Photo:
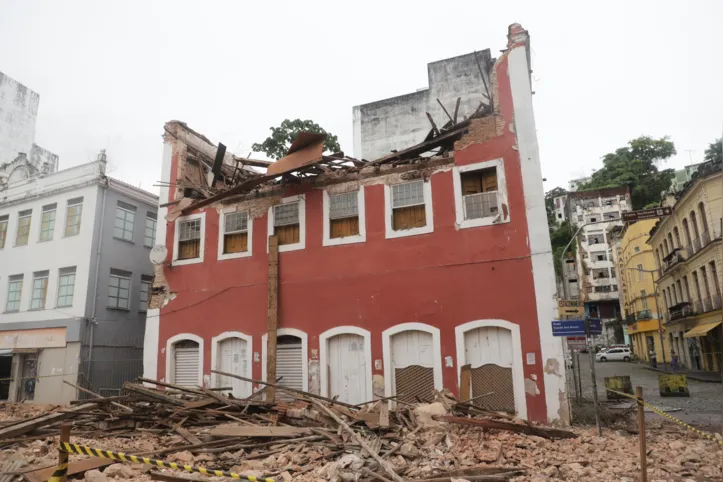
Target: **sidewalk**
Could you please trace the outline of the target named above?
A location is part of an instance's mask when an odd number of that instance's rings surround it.
[[[663,369],[660,362],[656,368],[651,367],[647,362],[638,362],[649,370],[667,374],[682,375],[686,375],[688,379],[712,383],[721,383],[721,376],[720,372],[693,371],[685,369],[680,369],[676,372],[672,371],[670,364],[668,363],[667,370]]]

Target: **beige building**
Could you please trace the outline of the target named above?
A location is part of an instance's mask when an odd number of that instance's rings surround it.
[[[651,351],[655,351],[658,362],[671,361],[670,345],[664,332],[663,304],[656,290],[656,282],[660,276],[656,266],[652,247],[647,243],[650,231],[659,219],[655,218],[626,224],[614,235],[616,239],[613,248],[621,294],[620,303],[627,337],[634,353],[642,360],[649,361]]]
[[[723,213],[723,182],[720,164],[709,163],[701,164],[692,180],[679,192],[667,198],[665,204],[673,207],[673,214],[663,218],[651,229],[649,243],[652,248],[660,275],[658,290],[662,295],[667,340],[679,356],[680,362],[692,370],[718,371],[723,337],[721,333],[721,273],[723,269],[721,253],[721,217]]]

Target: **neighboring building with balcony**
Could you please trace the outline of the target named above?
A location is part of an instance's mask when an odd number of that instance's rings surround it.
[[[0,191],[0,380],[0,394],[0,400],[64,403],[79,397],[78,390],[62,382],[67,381],[105,395],[118,394],[123,382],[141,374],[144,329],[148,295],[152,278],[149,254],[154,242],[158,197],[105,175],[105,153],[97,161],[46,174],[40,171],[34,175],[12,177]]]
[[[625,224],[610,231],[615,240],[615,247],[618,251],[616,257],[617,277],[620,290],[620,305],[627,334],[630,339],[630,344],[635,354],[642,360],[649,361],[649,352],[654,349],[658,361],[670,360],[670,344],[664,341],[662,347],[660,332],[664,322],[662,315],[657,309],[663,306],[660,300],[656,303],[656,281],[659,277],[652,248],[647,243],[650,231],[657,219],[649,219]]]
[[[579,291],[579,299],[585,300],[587,313],[594,318],[602,318],[604,327],[603,343],[623,342],[621,334],[616,335],[613,328],[620,317],[618,286],[610,236],[608,232],[613,226],[622,226],[621,214],[631,209],[629,189],[624,187],[568,192],[565,204],[565,219],[579,226],[584,225],[577,240],[578,247],[575,259],[575,268],[577,272],[577,283],[570,283],[569,267],[563,271],[564,281],[570,296],[576,284]]]
[[[663,218],[651,229],[649,243],[652,247],[660,275],[658,288],[666,311],[664,315],[668,338],[684,364],[694,370],[718,371],[723,337],[721,333],[721,215],[723,211],[723,189],[721,177],[721,164],[709,162],[700,165],[688,183],[674,196],[667,196],[663,203],[673,207],[672,215]]]

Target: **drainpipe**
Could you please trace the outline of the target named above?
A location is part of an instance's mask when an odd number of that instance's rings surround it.
[[[94,327],[97,323],[96,319],[97,299],[99,279],[99,274],[101,251],[103,242],[104,218],[106,207],[106,202],[108,186],[108,180],[105,176],[105,171],[106,159],[105,150],[102,150],[98,157],[98,161],[101,161],[100,176],[103,183],[100,187],[103,191],[101,206],[100,226],[99,231],[98,245],[95,258],[96,265],[94,279],[94,285],[91,311],[92,317],[89,321],[90,323],[90,335],[88,356],[87,365],[87,373],[88,383],[90,383],[90,373],[92,362],[92,355],[94,343]]]

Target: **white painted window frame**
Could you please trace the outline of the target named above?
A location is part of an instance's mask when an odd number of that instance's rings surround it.
[[[197,335],[188,333],[181,333],[168,338],[166,344],[166,371],[165,378],[168,383],[176,383],[173,375],[175,368],[174,362],[175,354],[175,344],[181,341],[193,341],[199,344],[199,364],[198,385],[203,388],[204,364],[204,339]]]
[[[359,186],[357,193],[358,214],[359,226],[359,234],[357,235],[340,238],[330,238],[330,193],[326,190],[323,191],[323,246],[333,246],[366,242],[366,230],[365,201],[364,186]]]
[[[306,212],[305,195],[297,195],[286,197],[281,199],[280,204],[285,204],[299,201],[299,227],[300,231],[299,236],[299,242],[294,244],[282,245],[278,247],[279,252],[286,252],[305,249],[306,219]],[[271,206],[268,211],[267,242],[267,253],[268,251],[268,237],[275,234],[274,217],[274,206]]]
[[[509,208],[504,165],[503,158],[485,161],[463,166],[457,166],[453,167],[453,181],[455,205],[456,223],[459,228],[463,229],[479,227],[510,222],[511,215]],[[489,168],[495,168],[497,177],[498,209],[498,213],[494,216],[466,220],[464,217],[464,201],[462,193],[462,187],[461,174],[468,172],[475,171]],[[504,203],[508,208],[507,217],[503,220],[504,212],[502,206]]]
[[[390,239],[432,233],[434,229],[432,189],[432,188],[432,178],[426,180],[422,179],[423,185],[423,191],[425,206],[426,226],[404,230],[393,230],[392,214],[393,216],[392,201],[391,184],[384,184],[385,210],[385,235],[386,239]],[[413,180],[395,184],[404,184],[419,181]]]
[[[248,257],[252,256],[253,224],[254,219],[251,217],[249,212],[245,210],[239,210],[235,208],[227,208],[220,213],[219,222],[218,250],[217,260],[227,260]],[[224,246],[225,224],[225,215],[235,213],[237,212],[246,212],[247,216],[247,251],[236,253],[223,253]]]
[[[309,374],[308,369],[309,360],[308,343],[308,334],[301,330],[293,328],[279,328],[277,331],[277,337],[287,335],[295,336],[301,339],[302,351],[302,358],[303,364],[302,368],[303,386],[303,391],[308,391]],[[268,334],[264,333],[262,337],[262,380],[267,381],[267,346]]]
[[[382,332],[384,381],[385,385],[385,397],[389,397],[393,396],[392,377],[393,379],[392,366],[391,337],[397,334],[407,331],[420,331],[428,333],[432,335],[434,388],[437,390],[442,390],[443,386],[442,363],[440,329],[424,323],[414,322],[395,325],[387,329]]]
[[[204,261],[205,242],[206,212],[204,212],[184,216],[177,218],[175,222],[174,237],[173,251],[172,266],[179,266],[200,263]],[[186,259],[178,260],[179,248],[180,222],[195,220],[196,219],[201,219],[201,230],[199,254],[199,258]]]
[[[365,371],[367,382],[365,389],[365,402],[373,399],[372,357],[371,336],[369,330],[354,326],[340,326],[330,329],[324,332],[319,335],[320,359],[321,396],[330,397],[328,388],[329,382],[328,370],[326,368],[328,361],[328,341],[335,336],[349,334],[363,337],[365,352]]]
[[[480,328],[494,327],[506,329],[511,332],[512,344],[512,367],[513,389],[515,401],[515,409],[517,413],[517,417],[521,419],[527,419],[527,412],[526,393],[524,387],[524,363],[521,344],[520,326],[505,320],[497,319],[485,319],[468,322],[455,327],[456,360],[458,380],[458,387],[460,382],[461,368],[466,362],[465,349],[465,333]]]
[[[236,331],[226,331],[216,336],[212,337],[211,356],[211,370],[220,370],[217,359],[219,346],[224,341],[231,338],[237,338],[245,341],[247,345],[246,357],[247,367],[250,372],[243,375],[252,379],[253,361],[253,337],[244,333]],[[251,382],[244,382],[244,392],[250,396],[253,392],[253,388]],[[210,382],[212,388],[216,388],[219,375],[212,372]]]

